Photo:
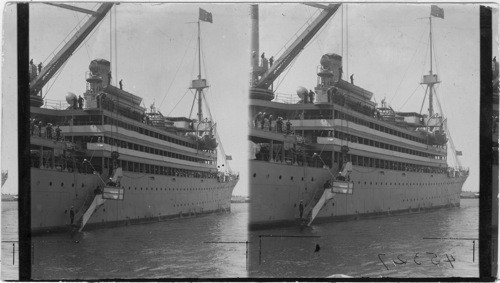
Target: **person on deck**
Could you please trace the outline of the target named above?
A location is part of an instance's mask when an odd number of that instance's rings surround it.
[[[265,122],[266,113],[264,112],[262,115],[260,122],[261,124],[261,130],[265,129],[264,128]]]
[[[286,123],[286,134],[291,134],[291,124],[292,124],[289,119],[288,119]]]
[[[50,123],[48,123],[46,127],[46,136],[48,139],[52,139],[52,124]]]
[[[34,128],[35,124],[35,119],[30,119],[30,128],[31,136],[33,136],[35,127]]]
[[[75,96],[72,101],[73,103],[73,109],[76,109],[74,110],[78,109],[78,100]]]
[[[81,94],[78,99],[78,109],[82,109],[83,107],[83,102],[84,100],[81,96]]]
[[[74,208],[75,207],[71,206],[69,214],[70,214],[70,224],[73,225],[74,221],[75,213]]]
[[[123,89],[123,85],[122,81],[123,81],[122,78],[119,82],[120,91],[121,90]]]
[[[354,84],[353,80],[354,82],[353,75],[352,73],[350,77],[351,83],[351,84],[355,85]]]
[[[310,103],[313,103],[314,101],[314,93],[311,89],[309,92],[309,99]]]
[[[43,125],[42,121],[39,121],[38,126],[39,131],[38,132],[39,137],[42,137],[42,129]]]
[[[304,206],[302,200],[301,200],[299,204],[299,210],[300,218],[304,217],[303,216]]]
[[[270,67],[272,67],[274,61],[274,57],[272,55],[269,60]]]
[[[325,190],[331,188],[331,184],[330,184],[329,180],[327,180],[324,185],[325,186],[323,186]]]
[[[55,130],[56,134],[56,140],[59,141],[61,137],[61,129],[59,127],[59,125],[58,125]]]

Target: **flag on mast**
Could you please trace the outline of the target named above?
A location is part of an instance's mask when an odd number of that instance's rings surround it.
[[[444,19],[444,9],[442,8],[440,8],[436,5],[431,5],[431,16],[438,17]]]
[[[212,13],[210,13],[203,9],[199,8],[199,20],[207,22],[213,23],[212,17]]]
[[[462,156],[462,151],[460,151],[456,150],[456,155],[458,156]]]

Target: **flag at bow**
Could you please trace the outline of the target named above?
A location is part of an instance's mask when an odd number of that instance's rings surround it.
[[[226,156],[226,160],[232,160],[232,156],[230,155],[226,155],[225,158]]]
[[[203,9],[199,8],[199,20],[208,22],[213,23],[212,17],[212,13],[210,13],[206,11]]]
[[[457,149],[456,154],[458,156],[462,156],[462,151],[458,151]]]
[[[431,5],[431,16],[438,17],[444,19],[444,9],[442,8],[440,8],[436,5]]]

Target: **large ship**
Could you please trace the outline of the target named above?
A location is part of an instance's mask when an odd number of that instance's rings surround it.
[[[404,212],[417,212],[442,207],[459,206],[461,189],[468,176],[468,170],[459,164],[453,167],[448,165],[448,145],[454,154],[462,154],[455,151],[444,117],[434,112],[435,86],[441,81],[431,68],[421,81],[429,98],[429,113],[405,112],[396,112],[384,101],[379,105],[372,100],[373,93],[342,78],[342,56],[330,52],[318,58],[317,81],[314,91],[299,86],[296,99],[285,100],[275,96],[272,83],[287,68],[327,21],[338,11],[340,4],[310,4],[323,10],[288,47],[278,59],[270,61],[262,54],[259,59],[259,26],[258,5],[251,5],[252,27],[250,101],[250,127],[249,131],[250,149],[250,230],[279,225],[310,225],[315,222],[357,218],[372,215],[387,215]],[[440,7],[433,6],[429,22],[434,17],[440,17]]]
[[[216,125],[210,117],[203,117],[202,108],[207,81],[201,77],[201,65],[198,77],[191,81],[190,89],[195,92],[199,107],[197,118],[177,117],[166,117],[153,105],[148,109],[141,106],[142,98],[126,91],[119,87],[112,85],[110,61],[103,59],[92,60],[85,74],[86,91],[80,96],[68,92],[65,103],[45,100],[41,97],[43,87],[112,8],[113,3],[103,3],[95,11],[82,11],[92,15],[46,66],[37,70],[37,66],[30,64],[31,180],[31,229],[33,233],[61,230],[81,231],[90,227],[121,225],[159,221],[216,212],[230,211],[231,194],[240,176],[228,170],[218,170],[218,149],[221,145],[217,133]],[[211,14],[200,9],[200,21],[211,21]],[[85,9],[72,6],[53,4],[80,12]],[[198,49],[200,40],[198,31]]]

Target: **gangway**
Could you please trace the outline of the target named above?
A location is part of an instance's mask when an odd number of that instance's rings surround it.
[[[82,216],[78,223],[79,228],[78,232],[81,232],[95,211],[101,206],[105,203],[106,199],[103,199],[102,194],[97,194],[93,199],[87,209],[84,205],[84,208],[85,212]]]
[[[333,199],[336,194],[344,194],[353,195],[354,182],[350,180],[350,174],[352,171],[352,162],[346,162],[339,176],[335,179],[330,180],[325,183],[322,189],[317,189],[312,199],[308,203],[305,208],[304,213],[305,211],[306,218],[301,220],[308,221],[307,226],[310,226],[318,214],[325,205],[329,200]]]
[[[329,200],[333,199],[336,194],[352,194],[354,185],[352,181],[333,181],[331,187],[324,188],[323,193],[321,194],[316,194],[314,199],[310,203],[310,207],[314,206],[308,213],[308,218],[309,222],[308,222],[307,226],[310,226],[313,221],[321,210]],[[318,199],[316,195],[321,195]]]
[[[101,206],[108,200],[124,200],[124,188],[120,188],[120,181],[123,175],[122,167],[114,168],[113,175],[108,182],[104,187],[102,191],[98,188],[94,191],[94,197],[90,196],[87,197],[82,207],[79,211],[77,215],[76,219],[79,219],[77,223],[77,227],[79,227],[78,232],[81,232],[94,213]]]

